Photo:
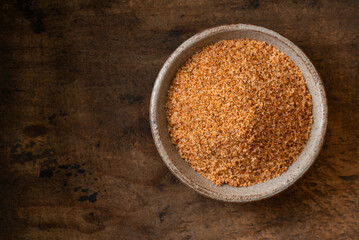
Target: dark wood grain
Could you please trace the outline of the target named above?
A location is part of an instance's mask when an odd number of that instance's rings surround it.
[[[163,1],[108,0],[104,1],[60,1],[19,0],[1,2],[0,38],[1,116],[0,175],[1,192],[0,203],[0,239],[264,239],[356,239],[359,235],[359,132],[358,128],[359,110],[359,20],[359,1],[258,1]],[[211,27],[231,23],[248,23],[263,26],[278,32],[293,41],[309,56],[321,75],[326,89],[329,107],[329,120],[326,141],[319,157],[307,174],[293,186],[284,192],[267,200],[244,204],[223,203],[203,197],[182,184],[170,173],[162,162],[153,143],[149,127],[148,112],[151,89],[159,69],[172,51],[182,42],[197,32]]]

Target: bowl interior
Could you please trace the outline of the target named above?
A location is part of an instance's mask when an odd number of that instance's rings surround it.
[[[165,163],[174,174],[185,183],[197,191],[209,197],[225,201],[242,202],[262,199],[273,195],[283,190],[292,184],[303,175],[306,170],[311,166],[319,152],[323,141],[326,128],[326,120],[327,110],[325,94],[320,78],[314,67],[301,50],[288,40],[276,33],[267,29],[250,25],[239,24],[219,27],[207,30],[196,35],[184,42],[168,59],[161,70],[157,78],[152,94],[150,110],[151,123],[151,127],[154,139],[159,152]],[[297,160],[291,165],[287,171],[280,176],[262,183],[246,187],[234,187],[227,185],[217,186],[197,173],[187,164],[185,160],[181,159],[169,137],[165,112],[165,105],[168,89],[179,67],[192,55],[206,45],[226,39],[240,39],[247,38],[265,42],[277,48],[289,57],[300,69],[306,81],[307,87],[312,97],[313,109],[313,123],[308,142]]]

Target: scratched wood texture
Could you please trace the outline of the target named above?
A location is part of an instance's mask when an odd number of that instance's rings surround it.
[[[170,1],[82,0],[62,1],[19,0],[1,2],[0,29],[1,128],[0,161],[0,239],[254,239],[357,239],[359,235],[359,132],[358,128],[359,110],[359,1],[323,1],[319,0],[297,1],[230,1],[182,0]],[[291,40],[304,50],[321,74],[327,93],[329,108],[329,122],[325,143],[319,157],[308,173],[293,186],[279,195],[263,201],[243,204],[225,203],[209,199],[198,194],[178,181],[163,164],[152,141],[148,117],[150,94],[157,74],[165,60],[176,47],[192,35],[207,28],[229,23],[248,23],[263,26],[278,32]]]

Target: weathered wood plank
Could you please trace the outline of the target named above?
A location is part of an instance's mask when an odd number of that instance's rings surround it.
[[[19,0],[1,3],[0,60],[2,129],[1,134],[0,182],[3,195],[0,199],[0,239],[264,239],[353,239],[359,235],[359,155],[358,148],[359,136],[358,123],[359,113],[358,80],[359,58],[359,24],[358,1],[260,1],[256,0],[248,1],[116,1],[57,1]],[[213,26],[239,22],[260,25],[278,32],[291,40],[304,50],[317,68],[323,79],[327,93],[329,108],[329,123],[325,144],[319,158],[307,174],[292,187],[279,195],[263,201],[245,204],[235,204],[218,202],[201,196],[179,182],[166,168],[158,155],[150,134],[148,119],[148,109],[152,85],[163,62],[178,45],[197,32]]]

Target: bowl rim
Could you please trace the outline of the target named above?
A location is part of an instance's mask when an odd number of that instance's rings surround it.
[[[182,43],[168,58],[163,65],[155,81],[151,95],[149,116],[152,135],[157,149],[163,161],[173,174],[188,186],[197,192],[207,197],[218,200],[229,202],[250,202],[265,199],[277,194],[283,191],[292,185],[305,174],[312,165],[318,156],[323,145],[327,126],[328,111],[326,93],[322,81],[316,69],[309,59],[302,50],[289,40],[276,32],[273,31],[266,28],[249,24],[233,24],[229,25],[222,25],[204,30],[194,35]],[[159,135],[159,129],[157,123],[157,114],[156,114],[158,106],[157,102],[159,98],[159,89],[163,83],[165,78],[164,77],[169,67],[179,55],[181,55],[182,51],[190,47],[195,43],[201,40],[209,37],[220,32],[236,31],[237,30],[247,30],[260,32],[271,36],[282,42],[293,50],[303,61],[309,69],[313,79],[317,81],[318,87],[322,100],[322,124],[320,127],[320,139],[314,143],[316,144],[315,150],[310,159],[303,170],[299,172],[288,182],[276,190],[266,194],[243,197],[236,195],[229,197],[219,194],[215,194],[211,191],[191,180],[176,167],[172,162],[164,147]]]

